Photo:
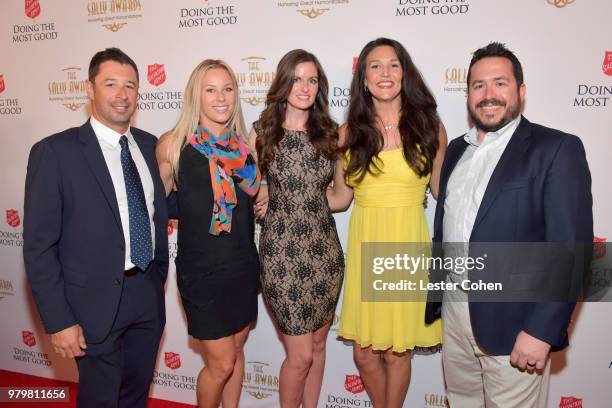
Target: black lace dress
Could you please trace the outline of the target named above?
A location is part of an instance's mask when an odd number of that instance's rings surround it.
[[[273,312],[281,332],[291,335],[301,335],[318,329],[333,318],[342,282],[344,269],[344,256],[337,234],[335,222],[327,202],[325,191],[333,177],[334,162],[316,154],[316,150],[309,140],[307,132],[295,131],[285,131],[277,152],[269,167],[267,177],[269,186],[269,202],[261,233],[259,246],[262,271],[263,294]],[[256,121],[254,128],[258,134],[262,131]]]

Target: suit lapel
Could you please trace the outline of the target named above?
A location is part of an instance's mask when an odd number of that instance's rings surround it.
[[[123,235],[123,233],[116,195],[113,183],[99,143],[89,121],[87,121],[79,130],[79,139],[83,144],[83,152],[89,166],[106,198],[107,202],[111,209],[118,227]]]
[[[531,124],[526,118],[522,117],[519,125],[512,136],[492,174],[479,207],[471,235],[475,231],[499,193],[504,182],[508,180],[519,163],[525,152],[529,146],[528,139],[531,134]]]

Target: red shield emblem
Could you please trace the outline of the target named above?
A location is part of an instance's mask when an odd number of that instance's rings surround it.
[[[28,17],[33,19],[40,15],[41,9],[40,5],[38,0],[25,0],[25,15]]]
[[[173,224],[174,223],[170,220],[169,219],[167,226],[167,233],[169,236],[172,235],[174,229]]]
[[[22,331],[22,337],[24,344],[30,347],[36,346],[36,342],[35,337],[33,332],[27,331],[23,330],[25,331]]]
[[[5,89],[5,85],[4,78],[2,74],[0,74],[0,93],[2,93]]]
[[[594,245],[593,260],[601,259],[601,258],[605,257],[606,253],[606,238],[596,237],[594,237],[594,241],[593,239]]]
[[[165,363],[167,367],[174,370],[180,368],[181,365],[180,356],[178,353],[170,352],[165,352]]]
[[[612,76],[612,51],[606,51],[605,53],[604,60],[602,64],[602,70],[606,75],[611,76]]]
[[[362,392],[365,390],[364,385],[360,376],[358,375],[346,375],[345,379],[345,383],[344,386],[346,390],[354,394],[357,394]]]
[[[13,209],[7,209],[6,212],[6,220],[8,224],[9,225],[14,228],[15,228],[20,225],[20,219],[18,211]]]
[[[582,408],[582,400],[581,398],[571,397],[564,397],[562,396],[559,404],[559,408]]]
[[[166,75],[165,70],[163,64],[153,64],[148,66],[148,81],[151,85],[158,86],[164,83],[166,79]]]
[[[353,57],[352,72],[353,76],[355,74],[357,67],[357,65],[358,57]]]

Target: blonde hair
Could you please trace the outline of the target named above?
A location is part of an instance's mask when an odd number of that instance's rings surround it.
[[[236,98],[232,114],[226,126],[235,131],[244,140],[245,135],[244,132],[245,126],[240,101],[238,83],[234,73],[227,63],[222,60],[212,59],[206,59],[199,64],[193,71],[190,76],[183,95],[183,105],[180,116],[176,125],[170,132],[171,136],[167,152],[167,158],[171,165],[174,182],[178,182],[179,160],[181,151],[187,144],[196,127],[199,123],[201,108],[202,79],[209,70],[217,68],[225,69],[231,77],[233,86],[236,93]]]

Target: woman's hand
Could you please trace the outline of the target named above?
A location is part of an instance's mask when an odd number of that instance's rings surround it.
[[[268,187],[266,184],[262,184],[257,195],[255,199],[254,208],[254,213],[257,221],[261,221],[265,216],[267,211],[269,198],[268,195]]]
[[[351,187],[347,186],[346,181],[343,156],[336,159],[333,181],[326,187],[326,195],[331,212],[337,212],[344,211],[349,207],[353,197],[353,191]],[[343,146],[345,142],[346,125],[342,125],[339,130],[339,147]]]

